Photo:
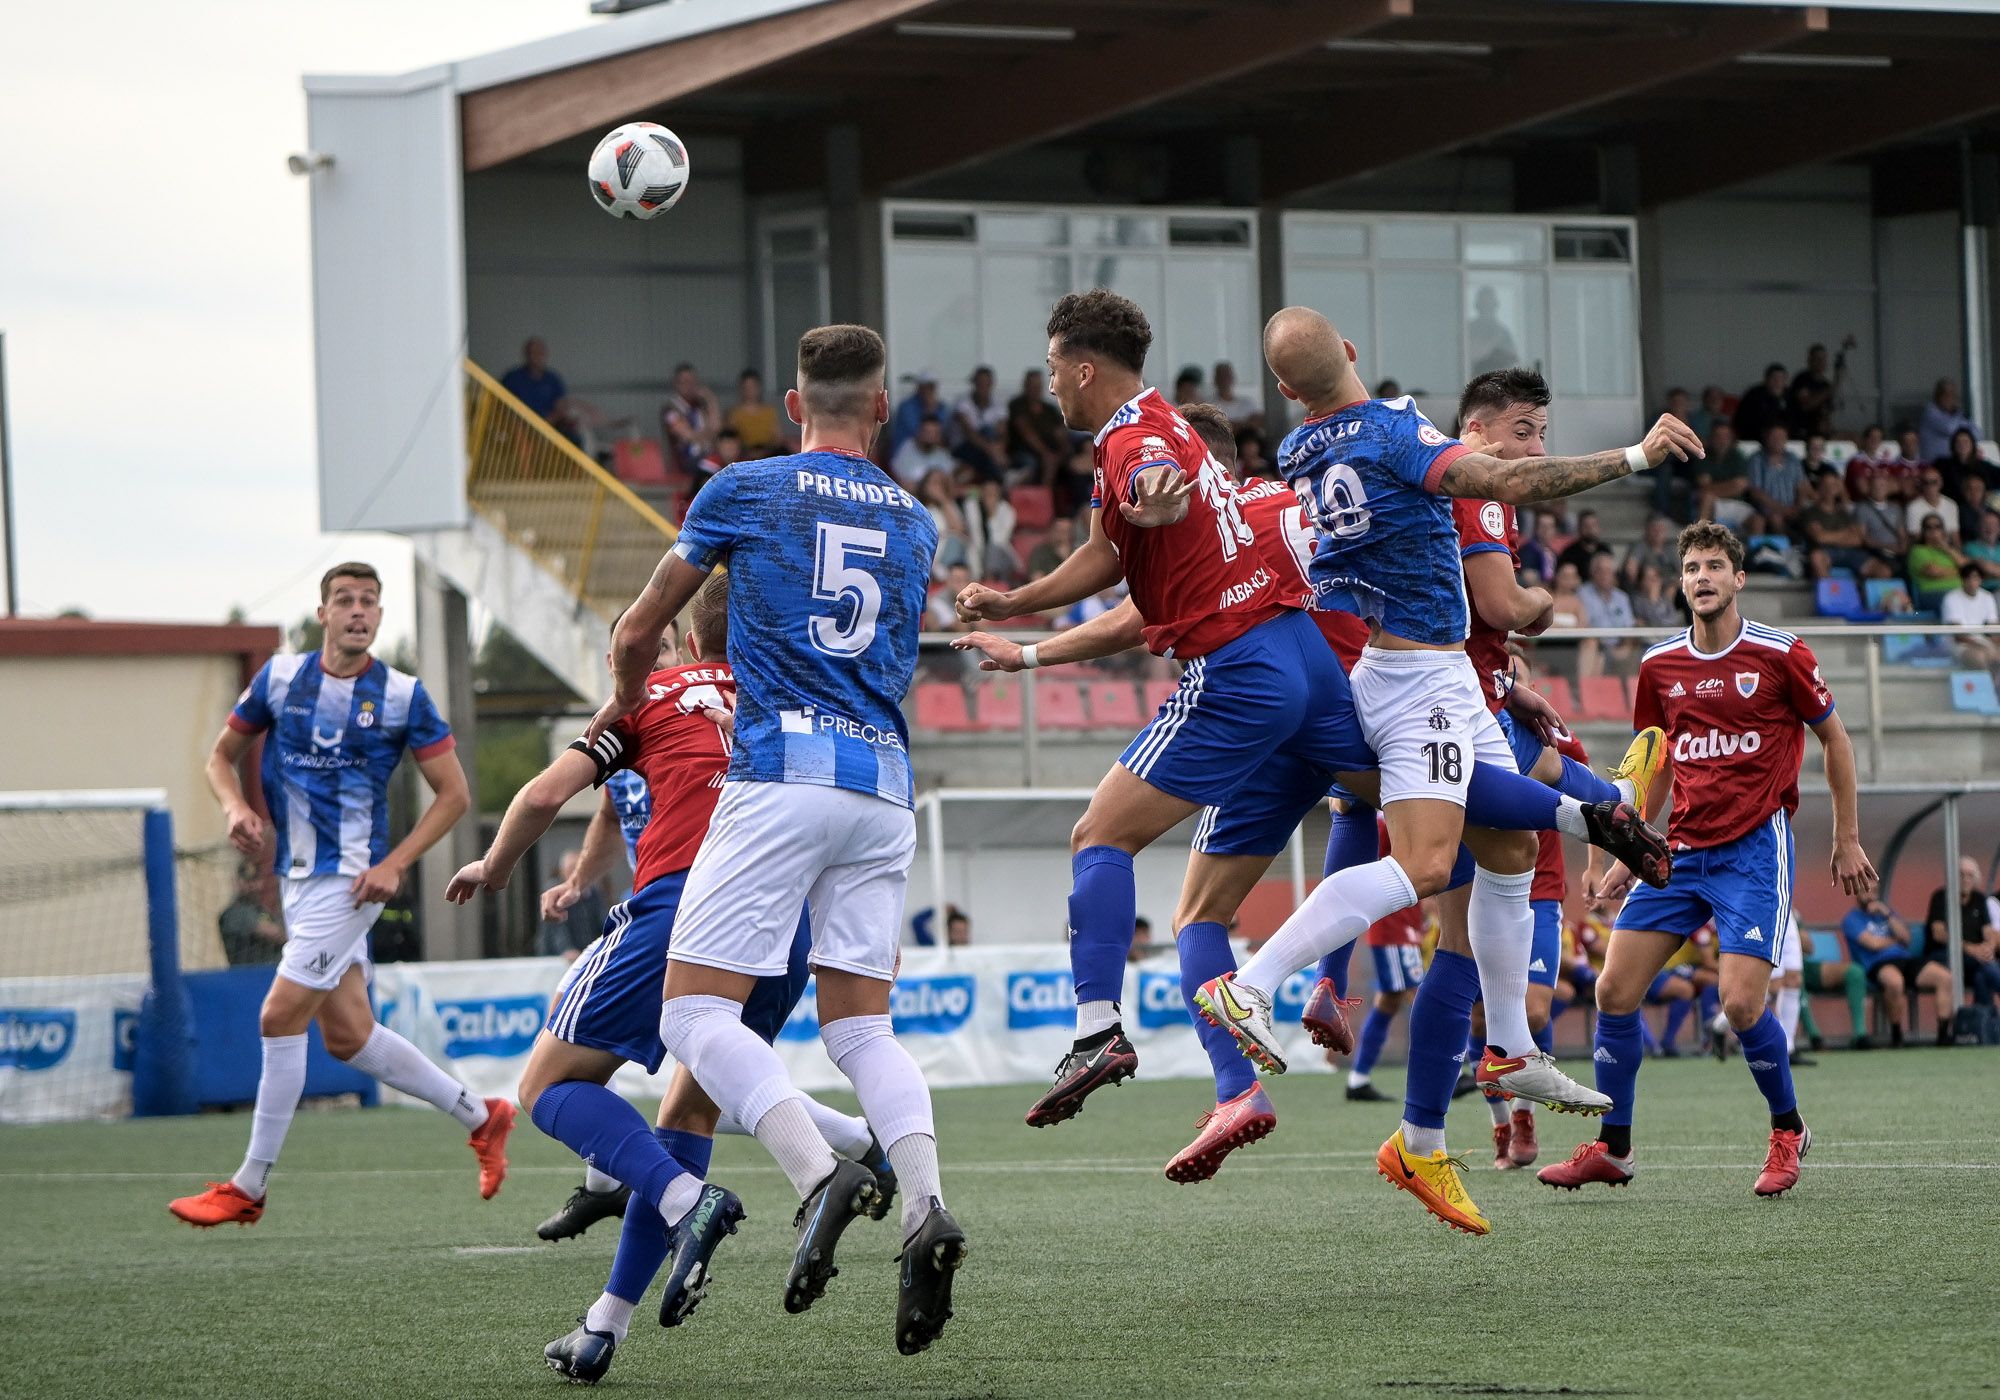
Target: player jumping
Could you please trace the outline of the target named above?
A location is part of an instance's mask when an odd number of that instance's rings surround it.
[[[659,1031],[669,1053],[771,1152],[801,1197],[798,1241],[784,1295],[788,1312],[806,1311],[834,1274],[834,1245],[849,1222],[867,1212],[878,1191],[875,1174],[829,1149],[775,1052],[742,1020],[759,980],[785,971],[800,907],[809,903],[822,1039],[833,1062],[849,1079],[905,1190],[896,1346],[907,1355],[929,1347],[950,1317],[953,1276],[966,1256],[965,1236],[943,1206],[931,1096],[918,1066],[891,1033],[890,994],[915,835],[912,774],[900,701],[913,679],[937,530],[927,511],[866,456],[888,412],[882,338],[863,326],[830,326],[809,331],[799,342],[798,381],[785,406],[804,431],[802,453],[735,464],[713,478],[692,504],[679,540],[619,625],[614,652],[615,692],[586,732],[593,742],[644,701],[646,672],[665,627],[718,564],[730,565],[729,623],[738,687],[735,751],[711,830],[690,871],[669,960]]]
[[[375,1021],[368,995],[368,932],[416,859],[444,836],[468,807],[468,789],[449,728],[421,683],[369,654],[381,622],[380,574],[366,563],[343,563],[323,575],[317,617],[324,634],[319,652],[271,657],[240,698],[215,743],[205,771],[237,851],[254,858],[263,850],[264,823],[246,799],[236,768],[255,737],[263,733],[262,788],[271,816],[287,937],[276,975],[261,1009],[262,1063],[246,1160],[231,1179],[170,1203],[171,1214],[197,1227],[255,1223],[263,1213],[268,1181],[305,1087],[308,1027],[317,1020],[329,1053],[390,1086],[434,1105],[468,1128],[484,1199],[496,1195],[506,1174],[505,1145],[516,1115],[512,1104],[501,1098],[479,1099],[403,1037]],[[390,850],[388,784],[407,748],[435,797],[403,841]]]
[[[1621,907],[1597,987],[1596,1084],[1614,1101],[1595,1140],[1537,1174],[1548,1185],[1572,1190],[1586,1183],[1625,1184],[1633,1177],[1632,1114],[1641,1059],[1640,1006],[1647,987],[1691,934],[1713,919],[1718,938],[1722,1008],[1772,1116],[1768,1155],[1754,1188],[1759,1196],[1776,1196],[1795,1185],[1812,1137],[1797,1108],[1783,1027],[1766,1008],[1767,992],[1789,928],[1795,856],[1790,817],[1796,811],[1805,726],[1821,741],[1833,811],[1832,880],[1850,896],[1866,895],[1877,879],[1859,838],[1855,762],[1850,742],[1813,655],[1800,638],[1740,617],[1736,599],[1745,582],[1743,545],[1725,526],[1698,521],[1680,534],[1681,588],[1694,616],[1692,627],[1645,652],[1635,686],[1634,726],[1663,726],[1669,736],[1673,807],[1670,832],[1677,854],[1672,880],[1664,890],[1634,889]],[[1629,872],[1615,864],[1595,892],[1602,902],[1617,898],[1630,882]]]

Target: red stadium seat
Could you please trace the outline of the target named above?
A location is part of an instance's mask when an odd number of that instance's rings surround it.
[[[1570,683],[1564,678],[1557,676],[1537,677],[1529,683],[1532,689],[1543,695],[1565,718],[1577,715],[1578,709]]]
[[[1618,723],[1628,721],[1632,712],[1623,680],[1615,676],[1600,676],[1580,680],[1580,707],[1573,718],[1583,722]]]
[[[1035,529],[1017,528],[1011,539],[1011,547],[1024,569],[1029,556],[1047,539],[1048,531],[1044,529]]]
[[[979,687],[976,693],[975,715],[980,729],[1021,729],[1023,722],[1023,699],[1021,682],[1007,681],[988,681]]]
[[[1052,522],[1054,515],[1053,493],[1045,486],[1023,485],[1012,489],[1007,498],[1015,510],[1017,529],[1028,530],[1045,530]]]
[[[1036,706],[1037,728],[1045,730],[1081,730],[1090,727],[1085,712],[1083,686],[1075,680],[1038,680],[1036,687]]]
[[[1146,716],[1140,705],[1138,688],[1131,681],[1104,681],[1091,684],[1088,689],[1092,723],[1094,727],[1135,731],[1144,726]]]
[[[968,709],[965,690],[956,682],[923,682],[916,687],[916,723],[917,728],[947,733],[971,732],[976,727]]]
[[[614,472],[624,483],[636,485],[668,485],[670,480],[659,441],[648,438],[618,439],[613,445]]]
[[[1143,689],[1144,706],[1149,718],[1174,694],[1178,687],[1176,682],[1164,680],[1146,682]]]

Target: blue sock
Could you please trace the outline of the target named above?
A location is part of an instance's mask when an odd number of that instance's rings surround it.
[[[1797,1105],[1783,1028],[1767,1008],[1752,1027],[1738,1034],[1745,1060],[1774,1118],[1795,1113]]]
[[[1468,1062],[1477,1060],[1484,1051],[1485,1047],[1483,1039],[1476,1031],[1469,1027],[1465,1040],[1465,1057]]]
[[[1369,863],[1377,859],[1380,848],[1376,809],[1362,804],[1351,804],[1348,811],[1336,813],[1333,818],[1322,873],[1329,876],[1341,870]],[[1344,999],[1348,996],[1350,963],[1355,942],[1350,942],[1320,959],[1317,978],[1331,980],[1336,997]]]
[[[1572,1004],[1568,1001],[1558,996],[1552,999],[1548,1024],[1548,1028],[1552,1031],[1554,1027],[1561,1017]]]
[[[1475,858],[1468,847],[1460,844],[1457,858],[1450,873],[1447,889],[1458,889],[1469,885],[1474,877],[1476,866]]]
[[[1365,1077],[1369,1075],[1383,1053],[1394,1019],[1394,1012],[1383,1012],[1371,1003],[1358,1037],[1356,1053],[1352,1066],[1353,1072]]]
[[[653,1202],[635,1191],[629,1200],[605,1291],[634,1305],[644,1298],[670,1250],[670,1232]],[[713,1138],[678,1129],[654,1128],[654,1137],[690,1174],[706,1178],[713,1146]]]
[[[1467,787],[1465,813],[1466,825],[1502,830],[1536,830],[1555,829],[1559,795],[1556,790],[1512,771],[1486,764],[1475,764]]]
[[[1070,957],[1077,1002],[1094,1001],[1118,1002],[1121,998],[1126,965],[1134,933],[1136,894],[1132,855],[1112,847],[1094,846],[1077,852],[1073,859],[1073,889],[1069,899]]]
[[[1623,795],[1614,783],[1591,770],[1588,766],[1568,757],[1562,757],[1562,774],[1556,785],[1557,791],[1583,802],[1593,804],[1598,802],[1623,800]]]
[[[1553,1038],[1554,1018],[1552,1013],[1550,1020],[1546,1022],[1538,1029],[1532,1029],[1532,1035],[1537,1046],[1545,1053],[1553,1055]]]
[[[1662,1038],[1665,1046],[1669,1048],[1678,1048],[1680,1034],[1686,1020],[1694,1008],[1694,1002],[1686,1000],[1670,1002],[1667,1012],[1664,1032]]]
[[[1632,1122],[1636,1083],[1644,1052],[1641,1033],[1644,1026],[1642,1014],[1636,1011],[1622,1015],[1600,1013],[1597,1019],[1593,1054],[1596,1088],[1613,1100],[1613,1106],[1604,1116],[1603,1123],[1627,1129],[1627,1146],[1619,1155],[1629,1151],[1629,1129]]]
[[[1719,1008],[1719,993],[1715,985],[1697,988],[1697,998],[1704,1023],[1712,1021]]]
[[[635,1200],[656,1203],[669,1183],[686,1172],[682,1165],[663,1147],[641,1114],[616,1093],[602,1086],[580,1081],[562,1081],[545,1089],[536,1099],[531,1116],[537,1127],[607,1174],[632,1188]]]
[[[708,1174],[714,1142],[712,1136],[674,1129],[655,1128],[655,1138],[691,1174],[705,1179]]]
[[[1460,1068],[1460,1057],[1469,1033],[1471,1010],[1480,992],[1477,966],[1471,957],[1439,949],[1420,984],[1411,1008],[1404,1116],[1415,1127],[1442,1128]]]
[[[1193,994],[1202,984],[1236,967],[1226,929],[1218,923],[1204,922],[1187,925],[1178,934],[1181,987],[1198,1038],[1212,1065],[1218,1104],[1242,1093],[1256,1081],[1256,1070],[1230,1034],[1208,1023],[1195,1007]]]

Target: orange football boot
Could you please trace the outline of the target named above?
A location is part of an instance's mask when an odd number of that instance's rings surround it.
[[[260,1219],[264,1209],[264,1201],[249,1197],[231,1182],[209,1182],[203,1192],[171,1201],[168,1208],[171,1214],[196,1228],[209,1228],[232,1222],[242,1225],[254,1224]]]
[[[480,1169],[480,1193],[483,1199],[491,1199],[498,1193],[505,1178],[508,1164],[504,1149],[515,1123],[517,1112],[513,1103],[503,1098],[485,1098],[488,1120],[468,1138],[468,1145],[476,1154]]]

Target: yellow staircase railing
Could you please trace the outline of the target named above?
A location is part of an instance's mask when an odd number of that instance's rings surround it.
[[[609,623],[637,596],[676,537],[675,528],[648,503],[522,403],[479,365],[466,361],[468,500],[474,509],[555,578],[581,604]]]

